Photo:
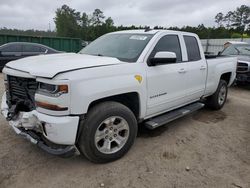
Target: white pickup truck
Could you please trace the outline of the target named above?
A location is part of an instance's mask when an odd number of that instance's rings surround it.
[[[3,70],[6,90],[2,98],[1,111],[17,134],[21,135],[48,152],[57,155],[70,155],[77,150],[93,162],[107,162],[115,160],[123,156],[134,143],[137,133],[139,123],[153,129],[201,108],[206,104],[213,109],[217,110],[223,107],[226,101],[228,88],[234,81],[236,74],[236,65],[237,59],[233,57],[225,57],[210,59],[205,58],[199,38],[196,34],[176,31],[162,30],[132,30],[109,33],[99,38],[78,53],[69,53],[31,57],[13,61],[7,64]]]

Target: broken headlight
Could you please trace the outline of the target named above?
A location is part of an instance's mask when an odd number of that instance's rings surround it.
[[[68,85],[56,85],[50,84],[39,82],[38,87],[37,93],[45,95],[54,97],[58,97],[63,94],[68,93]]]

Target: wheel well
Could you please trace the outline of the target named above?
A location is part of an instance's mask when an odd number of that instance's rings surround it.
[[[96,100],[96,101],[91,102],[91,104],[89,106],[88,111],[94,106],[102,102],[109,101],[113,101],[118,102],[128,107],[134,114],[137,120],[139,120],[140,107],[139,104],[139,97],[138,93],[134,92],[129,93],[121,94],[104,98]]]
[[[229,84],[231,76],[231,72],[226,73],[222,74],[220,79],[223,80],[224,80],[228,83],[226,84]]]

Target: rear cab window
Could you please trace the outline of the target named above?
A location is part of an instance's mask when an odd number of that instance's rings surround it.
[[[184,38],[185,43],[187,51],[188,61],[196,61],[201,60],[201,56],[199,47],[197,39],[193,36],[183,36]]]

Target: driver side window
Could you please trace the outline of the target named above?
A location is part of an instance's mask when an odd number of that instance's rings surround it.
[[[180,44],[179,39],[177,35],[165,35],[160,39],[154,48],[149,57],[149,59],[155,56],[156,53],[162,51],[174,52],[176,55],[176,63],[181,62],[182,62],[182,56]]]

